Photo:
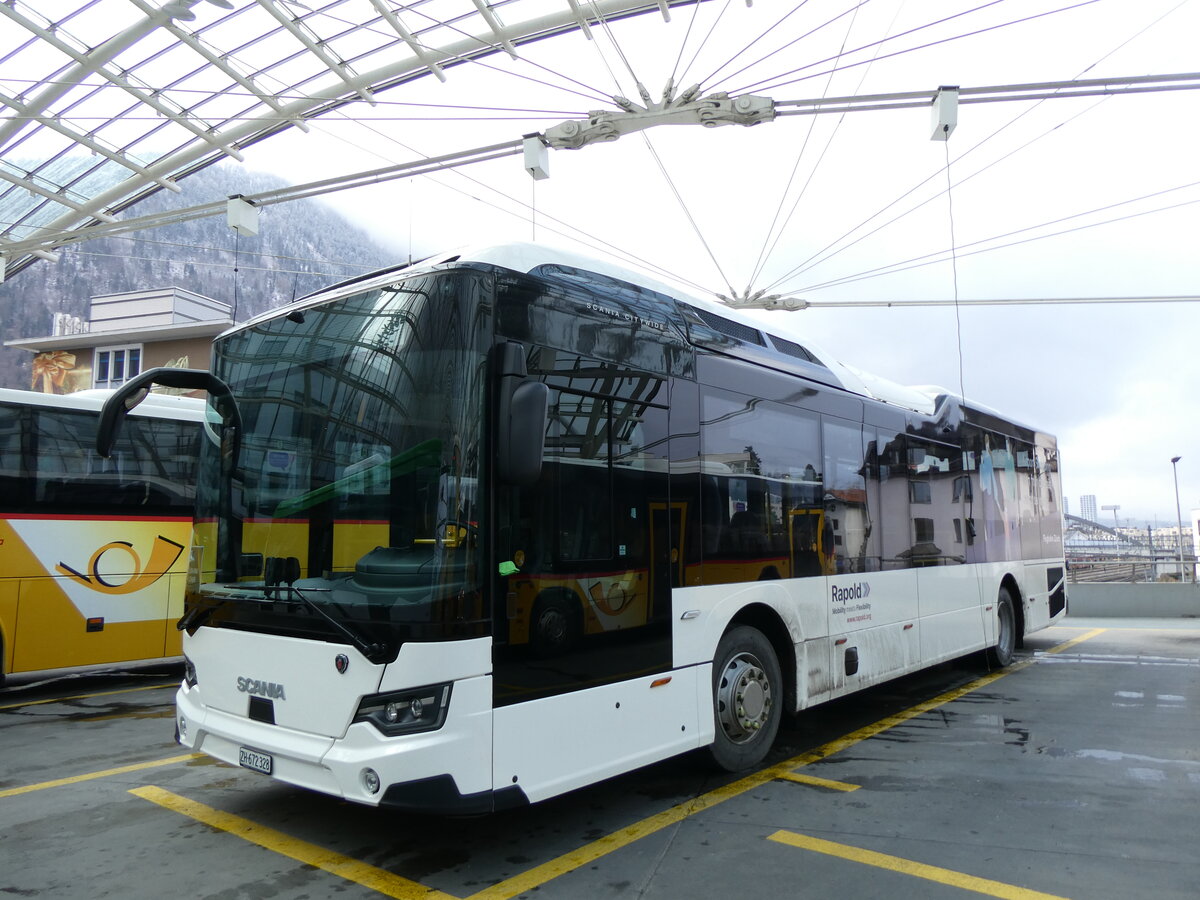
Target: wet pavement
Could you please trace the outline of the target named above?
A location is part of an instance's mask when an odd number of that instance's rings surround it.
[[[786,722],[766,766],[738,777],[715,775],[699,754],[682,757],[529,808],[476,818],[446,819],[381,812],[309,793],[185,752],[172,741],[172,703],[178,668],[162,667],[5,687],[0,696],[0,894],[29,897],[214,898],[537,898],[866,897],[1195,898],[1200,892],[1197,816],[1200,775],[1200,620],[1070,620],[1029,638],[1014,667],[989,674],[979,658],[944,665],[805,712]]]

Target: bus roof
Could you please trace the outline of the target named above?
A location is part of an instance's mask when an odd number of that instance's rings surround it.
[[[903,409],[931,417],[948,398],[989,414],[1000,415],[980,404],[964,400],[955,393],[941,388],[925,386],[906,386],[843,362],[788,327],[772,328],[762,320],[710,297],[701,296],[685,285],[665,280],[612,260],[587,255],[549,243],[508,242],[492,244],[466,245],[430,256],[408,265],[389,268],[341,282],[304,297],[284,309],[317,304],[339,296],[382,287],[404,277],[455,263],[484,263],[528,274],[541,266],[556,264],[595,273],[671,297],[678,302],[737,323],[766,335],[777,345],[791,343],[811,353],[832,374],[832,381],[847,391]],[[277,308],[257,317],[251,322],[281,314]],[[782,317],[779,325],[787,326]]]
[[[0,388],[0,403],[60,409],[70,409],[99,413],[105,400],[115,392],[105,389],[92,389],[61,395]],[[197,421],[203,421],[205,417],[206,400],[199,398],[171,395],[152,392],[130,413],[134,415]]]

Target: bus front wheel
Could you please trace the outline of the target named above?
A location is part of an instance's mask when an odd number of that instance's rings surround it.
[[[780,723],[783,688],[781,673],[776,654],[769,640],[757,629],[747,626],[738,626],[729,630],[720,641],[714,661],[713,682],[715,737],[709,751],[715,763],[726,771],[739,771],[756,765],[764,759],[774,740]]]
[[[988,662],[996,668],[1002,668],[1011,664],[1015,658],[1016,636],[1016,620],[1012,595],[1007,587],[1000,587],[996,606],[997,616],[997,637],[996,644],[988,650]]]

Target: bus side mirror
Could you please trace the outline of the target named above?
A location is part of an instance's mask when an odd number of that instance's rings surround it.
[[[513,342],[498,346],[498,396],[495,467],[499,482],[519,486],[527,486],[536,482],[541,474],[549,399],[549,387],[542,382],[527,378],[523,345]]]
[[[108,458],[121,426],[129,412],[146,398],[153,384],[188,390],[204,390],[209,393],[227,431],[232,431],[231,458],[237,460],[241,428],[240,414],[230,389],[220,378],[205,370],[160,367],[147,370],[125,382],[108,397],[102,408],[97,428],[96,451],[101,457]]]

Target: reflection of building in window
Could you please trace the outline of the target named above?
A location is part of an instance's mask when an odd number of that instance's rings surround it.
[[[971,482],[969,476],[960,476],[954,480],[953,493],[953,501],[957,502],[961,500],[965,500],[969,501],[973,499],[973,494]]]
[[[913,518],[915,532],[914,536],[917,543],[928,542],[934,541],[934,520],[931,518]]]
[[[910,502],[917,503],[927,504],[932,502],[931,490],[931,486],[929,482],[921,481],[911,481],[909,484]]]
[[[955,538],[955,543],[963,543],[962,530],[962,520],[958,518],[953,519]]]

